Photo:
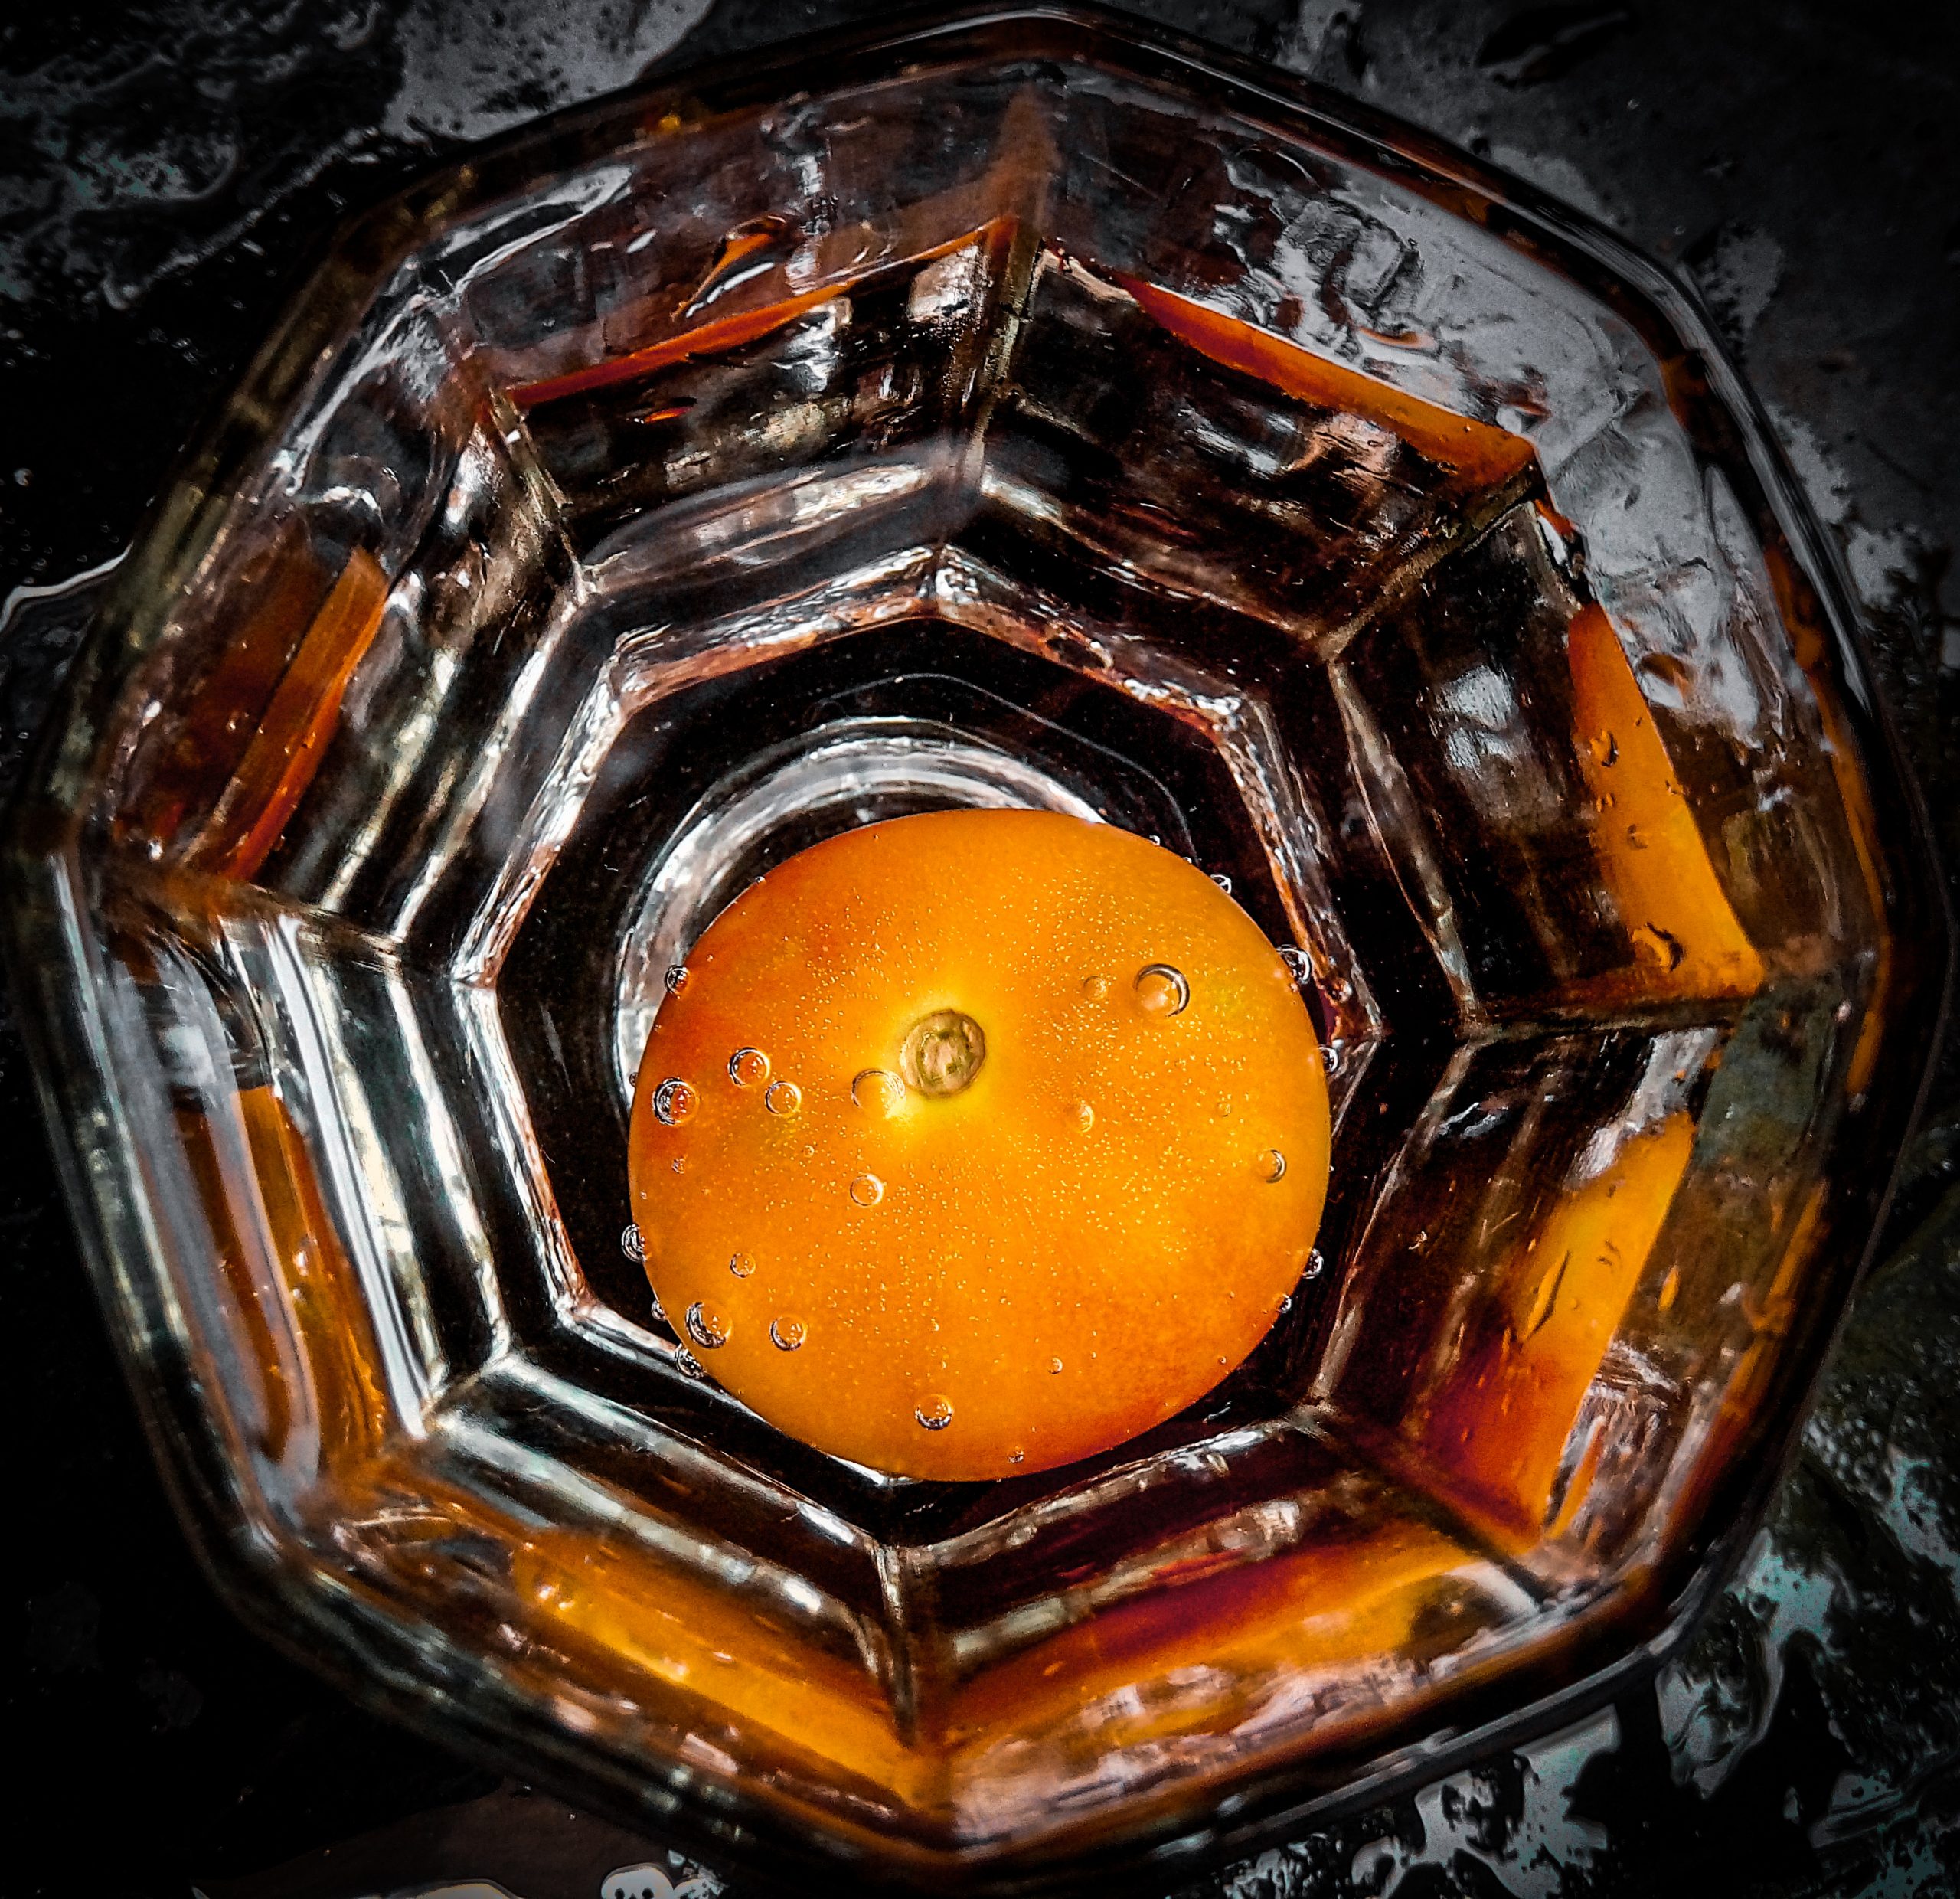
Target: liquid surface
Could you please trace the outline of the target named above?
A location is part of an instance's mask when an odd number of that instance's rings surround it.
[[[1308,1262],[1327,1185],[1328,1112],[1321,1051],[1292,972],[1253,922],[1200,868],[1132,834],[1050,812],[990,810],[910,816],[847,833],[802,853],[743,894],[704,933],[658,1016],[639,1076],[631,1136],[633,1201],[651,1286],[712,1377],[766,1419],[822,1450],[897,1474],[978,1479],[1062,1464],[1118,1444],[1179,1411],[1229,1374],[1265,1334]]]

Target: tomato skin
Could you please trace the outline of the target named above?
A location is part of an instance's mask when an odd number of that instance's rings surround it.
[[[1040,1469],[1110,1448],[1184,1408],[1236,1366],[1267,1331],[1310,1254],[1327,1185],[1329,1110],[1312,1020],[1286,966],[1253,922],[1199,869],[1134,835],[1049,812],[957,811],[897,819],[835,837],[779,867],[717,917],[689,956],[688,980],[664,1002],[639,1072],[631,1135],[632,1192],[650,1282],[682,1340],[720,1384],[769,1421],[820,1450],[897,1475],[976,1479]]]

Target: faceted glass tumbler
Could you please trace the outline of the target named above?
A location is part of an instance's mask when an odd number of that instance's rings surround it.
[[[1850,642],[1844,590],[1744,390],[1677,287],[1586,221],[1362,108],[1134,24],[1047,8],[822,44],[599,102],[477,155],[348,227],[159,507],[87,647],[10,830],[13,963],[84,1243],[168,1478],[214,1572],[260,1626],[361,1692],[537,1777],[760,1867],[1027,1891],[1129,1864],[1161,1880],[1573,1714],[1665,1652],[1747,1530],[1867,1246],[1936,1041],[1947,936],[1913,805]],[[731,896],[811,842],[909,811],[1046,806],[1151,835],[1219,876],[1292,963],[1322,1036],[1338,1116],[1328,1211],[1292,1305],[1249,1362],[1171,1423],[1085,1464],[990,1485],[893,1480],[791,1442],[724,1394],[654,1309],[626,1227],[629,1089],[669,971]]]

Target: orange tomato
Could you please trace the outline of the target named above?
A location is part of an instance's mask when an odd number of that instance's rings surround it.
[[[1052,812],[961,810],[901,819],[844,834],[801,853],[741,896],[704,933],[658,1015],[639,1072],[631,1135],[632,1198],[654,1292],[687,1345],[725,1389],[784,1430],[828,1453],[890,1472],[947,1479],[988,1479],[1067,1463],[1121,1443],[1183,1409],[1237,1366],[1269,1329],[1309,1257],[1326,1190],[1330,1119],[1319,1045],[1296,984],[1256,923],[1200,870],[1136,835]]]

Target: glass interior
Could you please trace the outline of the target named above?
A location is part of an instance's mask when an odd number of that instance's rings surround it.
[[[460,1732],[752,1852],[1038,1881],[1119,1852],[1218,1850],[1390,1774],[1619,1655],[1688,1603],[1785,1427],[1858,1257],[1929,1047],[1930,899],[1890,764],[1847,678],[1832,589],[1740,395],[1690,312],[1607,241],[1403,135],[1226,74],[1193,51],[1054,18],[946,30],[601,104],[492,154],[355,230],[152,534],[15,832],[33,890],[16,945],[45,999],[47,1064],[96,1261],[206,1538],[296,1639],[380,1695],[418,1694]],[[1251,1361],[1184,1416],[1089,1463],[995,1485],[894,1480],[790,1442],[721,1392],[675,1342],[624,1239],[629,1082],[670,968],[733,894],[808,843],[877,818],[961,805],[1046,805],[1151,835],[1218,876],[1294,964],[1325,1044],[1338,1119],[1328,1214],[1292,1304]]]

